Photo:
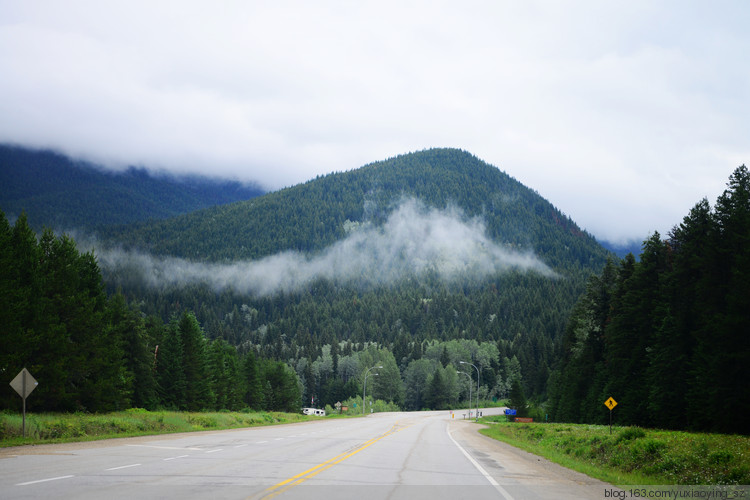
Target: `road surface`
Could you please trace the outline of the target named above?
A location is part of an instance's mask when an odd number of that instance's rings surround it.
[[[478,425],[464,419],[459,410],[453,416],[448,412],[382,413],[355,419],[324,419],[288,425],[53,445],[0,449],[0,498],[5,499],[170,499],[269,499],[397,499],[416,500],[501,498],[506,500],[603,498],[609,486],[478,434]]]

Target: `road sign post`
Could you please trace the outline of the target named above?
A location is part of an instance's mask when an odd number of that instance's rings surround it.
[[[609,409],[610,413],[610,434],[612,434],[612,411],[614,408],[618,403],[611,397],[609,397],[604,403],[605,406]]]
[[[36,387],[38,383],[25,367],[18,374],[10,383],[11,387],[22,397],[23,403],[23,410],[22,429],[23,437],[25,437],[25,426],[26,404],[26,399]]]

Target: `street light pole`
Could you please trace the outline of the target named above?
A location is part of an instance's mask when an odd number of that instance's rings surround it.
[[[479,396],[479,385],[480,381],[479,380],[480,374],[479,370],[476,366],[471,363],[470,363],[463,361],[459,361],[460,364],[466,364],[470,365],[476,369],[478,375],[477,386],[477,399],[476,416],[476,420],[474,421],[478,422],[478,418]]]
[[[368,375],[370,371],[376,368],[380,369],[384,366],[380,365],[378,366],[374,366],[366,370],[364,379],[363,390],[363,399],[362,403],[363,409],[363,416],[365,416],[366,396],[366,384]],[[376,373],[372,375],[379,375]]]
[[[457,371],[457,373],[467,375],[465,376],[469,377],[470,382],[469,386],[470,390],[469,397],[469,407],[471,413],[472,398],[471,393],[472,395],[472,388],[473,382],[471,377],[468,373],[461,371]]]

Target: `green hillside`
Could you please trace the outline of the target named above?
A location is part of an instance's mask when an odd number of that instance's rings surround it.
[[[236,182],[198,177],[175,177],[151,174],[145,170],[132,168],[120,173],[108,172],[94,165],[76,161],[52,151],[39,151],[4,145],[0,145],[0,209],[10,216],[17,216],[25,212],[30,225],[38,231],[44,226],[65,229],[93,229],[109,225],[130,223],[143,220],[165,218],[211,206],[249,199],[263,193],[261,189]]]
[[[555,342],[562,335],[570,311],[591,274],[601,269],[609,254],[596,241],[541,196],[494,167],[465,152],[451,149],[436,149],[396,157],[347,172],[330,174],[253,200],[215,207],[169,219],[111,228],[102,236],[133,251],[108,254],[104,248],[97,251],[106,282],[112,290],[119,286],[147,314],[159,315],[164,321],[192,310],[210,338],[220,338],[266,358],[286,361],[295,368],[305,387],[302,400],[312,398],[330,404],[348,395],[342,390],[351,375],[338,363],[374,346],[391,362],[399,381],[382,395],[408,408],[423,408],[423,393],[415,390],[433,379],[437,364],[447,371],[461,360],[473,360],[480,370],[482,397],[506,397],[513,378],[521,379],[528,394],[543,396],[555,353]],[[453,228],[439,242],[435,254],[419,255],[445,226]],[[402,261],[426,261],[419,271]],[[496,261],[507,258],[522,262],[505,267]],[[274,290],[272,284],[279,274],[285,276]],[[444,267],[459,269],[446,278]],[[462,254],[467,239],[474,246]],[[489,255],[489,271],[483,267]]]
[[[452,204],[462,209],[467,217],[479,216],[485,221],[488,234],[492,239],[514,248],[531,250],[555,269],[599,270],[608,253],[588,234],[541,196],[498,169],[463,151],[452,149],[432,149],[370,164],[355,170],[323,176],[305,183],[247,201],[212,208],[160,221],[151,221],[110,230],[104,233],[112,239],[159,254],[214,261],[258,258],[286,250],[309,252],[319,251],[346,236],[346,221],[382,224],[403,197],[414,197],[431,207],[442,208]]]

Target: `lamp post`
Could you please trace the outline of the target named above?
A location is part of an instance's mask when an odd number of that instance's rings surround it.
[[[363,416],[365,415],[366,397],[366,384],[368,375],[370,371],[376,368],[380,369],[384,366],[380,365],[378,366],[374,366],[366,370],[364,379],[363,390],[363,399],[362,403],[363,409]],[[379,375],[376,373],[372,375]]]
[[[463,374],[469,377],[470,382],[469,387],[470,390],[469,395],[469,400],[470,412],[471,410],[472,398],[471,393],[472,395],[472,380],[470,374],[467,373],[462,371],[457,371],[458,374]]]
[[[463,361],[459,361],[460,364],[465,364],[470,365],[476,369],[478,375],[477,386],[477,407],[476,412],[477,410],[476,416],[476,420],[474,421],[478,422],[478,409],[479,403],[478,399],[479,395],[479,385],[480,381],[479,380],[480,374],[479,370],[476,366],[471,363]]]

